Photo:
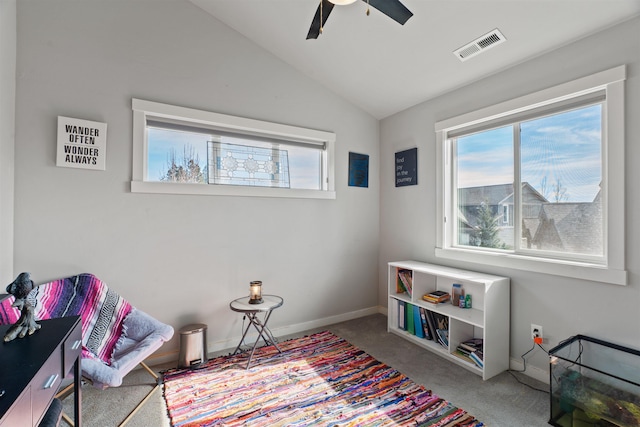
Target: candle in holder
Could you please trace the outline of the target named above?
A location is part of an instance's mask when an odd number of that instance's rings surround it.
[[[250,295],[249,304],[259,304],[263,302],[262,295],[262,281],[254,281],[250,282]]]

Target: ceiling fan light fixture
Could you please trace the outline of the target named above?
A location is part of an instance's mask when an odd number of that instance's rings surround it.
[[[354,3],[357,0],[327,0],[330,2],[336,5],[346,5]]]
[[[371,6],[398,23],[404,25],[408,19],[412,17],[413,13],[406,8],[400,0],[363,0],[367,5],[367,15],[369,15],[369,6]],[[320,34],[322,34],[323,26],[326,22],[331,12],[336,5],[340,6],[352,4],[357,0],[318,0],[319,4],[313,19],[308,33],[306,39],[317,39]]]

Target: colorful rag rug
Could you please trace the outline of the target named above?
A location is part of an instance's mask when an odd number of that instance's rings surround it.
[[[93,274],[85,274],[57,280],[37,286],[27,295],[27,300],[33,305],[35,318],[39,320],[71,316],[81,316],[82,322],[82,357],[98,358],[107,364],[111,364],[111,356],[119,341],[126,331],[123,331],[123,320],[132,311],[132,306]],[[11,296],[0,303],[0,324],[14,324],[20,316],[20,311],[12,306],[15,297]]]
[[[164,394],[172,426],[249,426],[253,427],[296,426],[390,426],[475,427],[484,425],[462,409],[457,408],[397,371],[375,359],[332,333],[326,331],[309,336],[284,342],[279,345],[283,352],[279,354],[273,346],[258,348],[252,360],[252,367],[246,371],[247,354],[218,357],[207,362],[198,369],[172,369],[164,372]]]

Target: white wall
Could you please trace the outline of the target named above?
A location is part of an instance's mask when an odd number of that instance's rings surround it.
[[[250,280],[263,280],[265,292],[284,296],[285,304],[273,314],[270,325],[279,333],[377,310],[377,295],[373,291],[378,278],[379,212],[378,121],[278,60],[186,0],[147,0],[109,1],[39,0],[17,3],[18,34],[15,187],[15,272],[30,271],[36,283],[83,272],[93,272],[137,307],[177,328],[196,321],[208,324],[210,349],[234,345],[241,332],[242,318],[229,310],[229,301],[247,294]],[[132,173],[132,97],[250,118],[336,132],[336,200],[321,200],[133,194],[128,191]],[[58,115],[108,123],[106,172],[55,167],[56,122]],[[348,151],[370,154],[369,189],[347,187]],[[176,350],[178,342],[175,338],[163,350]]]
[[[507,276],[511,277],[511,357],[515,368],[519,368],[520,356],[531,348],[530,323],[543,325],[547,350],[567,337],[581,333],[640,349],[640,269],[636,260],[640,257],[640,223],[638,219],[640,200],[637,184],[640,180],[640,146],[636,143],[640,132],[640,51],[640,18],[632,20],[551,52],[428,102],[424,103],[381,121],[381,236],[378,295],[382,305],[386,299],[386,263],[395,260],[414,259]],[[434,122],[452,117],[617,66],[627,63],[626,103],[626,263],[630,281],[626,287],[565,278],[469,263],[456,263],[435,257],[436,231],[436,160]],[[418,187],[394,188],[394,152],[418,146]],[[548,381],[548,357],[538,349],[528,360],[528,374]],[[472,60],[491,60],[491,54],[500,54],[498,48]]]
[[[2,0],[0,4],[0,138],[0,284],[10,283],[13,279],[13,219],[14,197],[14,143],[16,48],[16,5],[15,0]],[[0,292],[4,292],[4,286],[0,286]]]

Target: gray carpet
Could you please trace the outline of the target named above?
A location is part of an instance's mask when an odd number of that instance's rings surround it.
[[[322,330],[329,330],[365,351],[380,361],[386,363],[455,405],[467,411],[490,427],[531,427],[546,426],[549,414],[549,393],[535,390],[530,387],[547,390],[547,386],[522,374],[505,372],[487,381],[444,359],[397,336],[387,333],[387,317],[377,314],[289,336],[278,337],[279,341],[305,335]],[[88,386],[83,387],[82,404],[83,425],[87,427],[102,427],[117,426],[141,398],[150,389],[150,385],[135,385],[141,383],[152,384],[151,377],[141,369],[128,375],[122,387],[100,391]],[[142,409],[127,424],[131,427],[166,427],[170,425],[161,391],[155,393]],[[64,402],[67,414],[72,414],[72,398],[67,398]],[[153,366],[157,372],[172,367],[176,364]],[[221,354],[229,354],[229,350],[210,355],[214,357]],[[519,383],[512,375],[531,386]]]

